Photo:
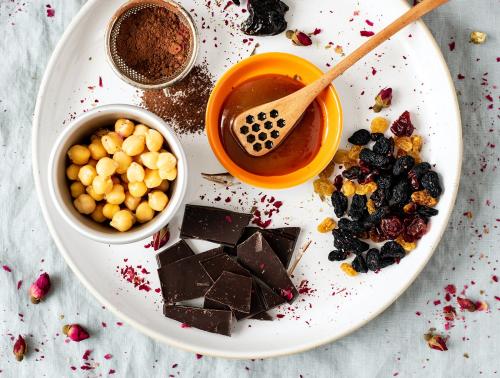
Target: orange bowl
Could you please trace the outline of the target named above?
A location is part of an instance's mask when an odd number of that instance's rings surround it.
[[[342,111],[339,98],[333,86],[329,86],[317,99],[323,114],[323,132],[320,149],[317,154],[308,164],[297,170],[283,175],[269,176],[258,175],[241,168],[229,157],[222,144],[220,132],[220,115],[224,102],[233,89],[251,78],[268,74],[278,74],[293,77],[297,74],[303,84],[307,85],[320,77],[323,72],[313,64],[306,60],[297,56],[285,53],[266,53],[255,55],[240,62],[229,69],[217,82],[212,92],[208,102],[206,114],[206,129],[209,142],[214,153],[220,162],[233,176],[246,183],[257,187],[275,189],[289,188],[303,183],[317,175],[326,167],[333,157],[339,146],[342,130]]]

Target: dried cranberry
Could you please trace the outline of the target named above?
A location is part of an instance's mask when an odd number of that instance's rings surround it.
[[[355,145],[366,145],[371,139],[371,135],[369,131],[364,129],[361,129],[356,131],[348,138],[348,142]]]
[[[380,226],[381,230],[384,234],[388,236],[389,239],[395,239],[402,233],[404,229],[403,224],[400,219],[396,216],[391,216],[381,220]]]
[[[375,143],[373,147],[374,152],[379,154],[389,156],[387,155],[392,155],[394,151],[394,139],[392,138],[388,138],[382,137],[384,138],[379,138]]]
[[[343,171],[342,174],[343,177],[349,180],[357,180],[360,176],[361,178],[362,171],[361,167],[357,166],[352,166],[352,167]]]
[[[359,273],[367,273],[368,269],[365,260],[362,255],[359,255],[355,257],[351,264],[354,270]]]
[[[391,128],[390,128],[394,135],[401,137],[402,136],[411,136],[414,130],[414,127],[411,121],[410,116],[410,112],[406,111],[401,114],[401,116],[392,124]]]
[[[405,236],[407,235],[411,237],[414,241],[420,239],[427,231],[427,223],[423,217],[422,219],[422,217],[418,215],[414,217],[409,219],[411,221],[406,224]]]
[[[338,192],[339,191],[342,189],[343,183],[343,178],[340,174],[336,176],[333,182],[334,185]]]
[[[366,216],[368,213],[366,205],[367,203],[367,199],[366,195],[361,195],[355,194],[352,199],[350,209],[349,208],[348,214],[352,219],[357,220],[358,220]]]
[[[346,196],[340,191],[334,191],[331,197],[332,204],[334,208],[335,215],[340,218],[344,215],[347,210],[348,206],[348,200]]]
[[[437,198],[441,195],[442,191],[438,174],[433,171],[429,171],[422,175],[420,182],[421,181],[422,188],[427,189],[427,190],[432,197]]]
[[[379,252],[376,248],[372,248],[367,251],[366,256],[366,264],[368,269],[372,271],[376,271],[380,269],[380,257]]]
[[[349,254],[349,252],[347,252],[339,250],[332,250],[328,255],[328,259],[331,261],[341,261],[346,260]]]
[[[407,155],[405,155],[396,159],[396,160],[393,167],[393,175],[398,176],[404,174],[405,174],[413,167],[415,163],[415,159],[411,156]]]
[[[376,243],[379,243],[387,240],[387,236],[384,234],[382,232],[379,227],[372,227],[369,232],[369,234],[370,240],[371,240]]]

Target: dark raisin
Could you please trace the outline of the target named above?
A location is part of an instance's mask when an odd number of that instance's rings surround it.
[[[402,246],[399,244],[393,241],[389,241],[382,246],[381,251],[381,257],[383,258],[387,257],[399,260],[400,259],[401,259],[405,256],[405,252]]]
[[[400,208],[402,207],[409,201],[411,193],[411,188],[408,182],[404,179],[402,179],[392,188],[391,193],[391,197],[389,201],[389,204],[391,207]]]
[[[382,206],[378,208],[377,208],[375,212],[365,218],[363,224],[366,228],[370,228],[374,226],[377,226],[381,221],[381,220],[389,214],[390,210],[387,206]]]
[[[368,269],[365,260],[362,255],[359,255],[355,257],[351,264],[354,270],[359,273],[367,273]]]
[[[386,156],[378,154],[367,148],[363,148],[365,149],[362,149],[359,156],[360,160],[361,160],[370,165],[374,167],[383,168],[384,168],[390,165],[391,160]]]
[[[404,174],[405,174],[413,167],[415,163],[415,159],[411,156],[407,155],[405,155],[396,159],[396,160],[393,167],[393,175],[398,176]]]
[[[335,215],[340,218],[344,215],[347,210],[348,206],[348,200],[346,196],[340,191],[334,191],[331,197],[332,203],[332,204],[334,208]]]
[[[394,135],[401,137],[402,136],[411,136],[414,130],[414,127],[411,121],[410,116],[410,112],[406,111],[401,114],[401,116],[392,124],[391,128],[390,128]]]
[[[402,233],[404,229],[403,224],[400,219],[396,216],[388,216],[390,217],[383,218],[380,223],[380,228],[383,233],[390,239],[395,239]]]
[[[403,237],[406,241],[411,242],[418,240],[427,232],[427,223],[425,219],[418,215],[411,218],[405,219],[405,233]]]
[[[377,187],[383,189],[390,189],[392,185],[393,179],[391,175],[387,174],[382,174],[378,176],[375,181],[377,183]]]
[[[388,256],[383,256],[385,257],[381,257],[380,262],[380,268],[382,269],[389,266],[394,264],[396,261],[396,259],[392,257]]]
[[[416,191],[420,189],[420,181],[423,174],[424,174],[431,169],[431,167],[429,163],[425,162],[415,165],[408,173],[408,178],[410,182],[412,189]]]
[[[364,129],[361,129],[356,131],[348,138],[348,142],[355,145],[366,145],[371,139],[371,137],[370,132]]]
[[[352,219],[357,220],[358,220],[368,215],[367,206],[366,208],[367,199],[366,195],[361,195],[355,194],[352,199],[350,208],[349,209],[348,214]]]
[[[417,208],[416,212],[420,215],[426,218],[429,218],[437,215],[438,214],[438,210],[433,208],[421,205],[418,205]]]
[[[369,248],[368,244],[356,238],[352,233],[343,230],[337,229],[333,229],[332,233],[334,237],[334,245],[337,249],[350,252],[357,254],[361,253]]]
[[[441,195],[442,191],[438,174],[436,172],[432,171],[427,171],[421,178],[421,184],[423,188],[427,190],[432,197],[437,198]]]
[[[365,228],[361,222],[353,220],[350,220],[346,218],[341,218],[338,222],[338,227],[342,230],[348,231],[357,236],[359,236],[365,232]]]
[[[380,269],[380,257],[379,252],[376,248],[372,248],[367,251],[365,261],[366,259],[366,264],[368,269],[372,271],[376,271]]]
[[[371,135],[371,139],[372,141],[376,141],[380,139],[380,138],[384,138],[384,134],[382,133],[372,133]]]
[[[378,188],[369,198],[373,201],[376,208],[387,205],[387,199],[388,195],[387,194],[388,191],[381,188]]]
[[[276,35],[286,30],[287,24],[285,17],[285,13],[290,9],[286,4],[279,0],[248,0],[247,7],[250,16],[242,23],[241,30],[248,35],[257,35],[261,36],[268,35]]]
[[[337,191],[340,191],[342,189],[343,183],[343,178],[340,174],[336,176],[333,182],[334,185]]]
[[[342,176],[347,179],[352,180],[356,180],[361,177],[362,171],[361,167],[357,166],[353,166],[348,169],[347,169],[342,172]]]
[[[349,252],[347,252],[339,250],[332,250],[328,255],[328,259],[331,261],[341,261],[346,260],[349,255]]]
[[[376,153],[387,156],[392,155],[394,151],[394,142],[393,138],[381,138],[377,140],[372,149]]]

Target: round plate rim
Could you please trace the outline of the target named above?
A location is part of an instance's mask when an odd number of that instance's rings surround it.
[[[61,255],[82,284],[108,309],[119,318],[146,335],[160,342],[191,352],[209,356],[236,359],[246,359],[269,358],[290,355],[307,351],[340,339],[361,328],[388,308],[399,296],[403,294],[419,275],[434,253],[446,229],[445,225],[441,228],[440,232],[434,243],[428,256],[416,270],[406,285],[402,286],[398,293],[376,311],[366,316],[364,320],[346,329],[341,333],[331,337],[325,337],[321,340],[304,344],[299,347],[290,347],[260,354],[252,354],[243,352],[221,353],[208,348],[200,348],[157,333],[130,318],[106,300],[90,283],[80,271],[66,251],[56,231],[49,214],[42,191],[41,179],[38,173],[37,149],[38,133],[40,124],[41,102],[54,68],[54,64],[60,55],[67,40],[81,20],[99,0],[89,0],[80,10],[68,26],[53,52],[44,73],[37,96],[33,120],[32,139],[32,169],[38,201],[44,218],[50,233]],[[447,224],[453,210],[458,191],[461,172],[463,153],[462,127],[458,100],[452,78],[445,60],[441,51],[433,36],[423,21],[419,19],[417,23],[422,29],[431,43],[431,47],[439,58],[444,72],[447,74],[448,88],[454,101],[454,115],[457,122],[458,142],[457,170],[452,191],[451,205],[447,211],[442,225]],[[407,10],[412,6],[403,0],[399,0]]]

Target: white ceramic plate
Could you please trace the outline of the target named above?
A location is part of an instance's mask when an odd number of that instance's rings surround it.
[[[151,274],[144,274],[153,289],[159,288],[153,249],[144,249],[145,242],[115,247],[97,243],[80,236],[59,217],[49,197],[47,175],[49,152],[57,136],[72,117],[98,104],[119,103],[138,103],[137,92],[116,77],[105,60],[104,33],[107,21],[122,1],[114,0],[90,0],[82,9],[60,41],[47,68],[38,96],[33,129],[33,163],[36,186],[43,212],[51,233],[60,251],[75,274],[96,297],[119,317],[157,340],[202,354],[238,358],[264,358],[303,351],[337,339],[355,330],[384,310],[412,283],[431,256],[446,227],[458,188],[462,146],[460,118],[454,89],[446,65],[434,40],[423,23],[412,24],[334,82],[343,103],[345,132],[343,142],[356,128],[367,127],[374,113],[368,109],[380,87],[391,86],[394,90],[393,106],[381,113],[393,120],[405,110],[409,110],[418,133],[425,137],[424,159],[437,164],[445,190],[438,205],[439,215],[432,219],[430,231],[407,258],[377,274],[370,273],[351,278],[339,270],[339,263],[327,261],[327,254],[332,248],[332,235],[318,235],[315,227],[324,217],[332,214],[332,207],[312,194],[311,182],[290,190],[265,192],[242,185],[228,190],[201,179],[200,172],[217,172],[222,170],[212,153],[204,135],[180,136],[191,167],[186,203],[210,204],[248,212],[256,200],[261,209],[266,204],[259,201],[263,194],[283,202],[280,213],[273,216],[273,226],[294,225],[303,228],[298,246],[312,239],[313,243],[295,273],[294,280],[297,285],[306,279],[311,290],[291,306],[277,309],[274,313],[285,315],[271,322],[253,321],[240,322],[231,338],[180,327],[179,323],[162,317],[161,295],[153,291],[140,291],[122,277],[117,267],[142,265]],[[377,31],[409,8],[402,0],[383,0],[374,7],[372,0],[326,2],[322,0],[288,1],[292,10],[288,13],[289,27],[309,32],[317,28],[323,29],[310,47],[295,47],[283,35],[255,39],[260,45],[257,51],[286,51],[305,57],[324,69],[341,58],[333,50],[323,48],[329,42],[342,46],[346,54],[365,40],[358,32],[363,29]],[[209,9],[202,0],[183,0],[184,7],[194,10],[202,41],[199,60],[206,58],[214,75],[218,77],[227,67],[250,54],[254,47],[243,44],[244,36],[230,26],[238,21],[233,15],[242,11],[234,6]],[[177,239],[182,212],[173,219],[171,244]],[[209,243],[192,243],[199,252],[210,247]],[[202,17],[211,29],[201,27]],[[103,87],[98,87],[99,77],[103,79]],[[369,26],[365,20],[373,21],[374,27]]]

